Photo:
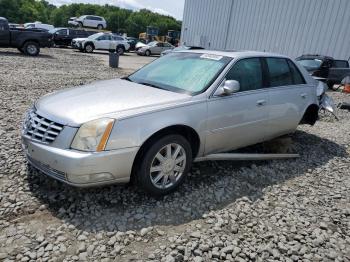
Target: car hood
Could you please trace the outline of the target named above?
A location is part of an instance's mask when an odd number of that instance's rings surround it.
[[[183,103],[190,102],[192,97],[190,95],[177,93],[151,87],[120,79],[114,79],[112,80],[99,81],[84,86],[67,89],[46,95],[37,101],[35,105],[39,115],[62,124],[72,126],[78,126],[85,122],[102,117],[108,117],[121,118],[167,107]]]

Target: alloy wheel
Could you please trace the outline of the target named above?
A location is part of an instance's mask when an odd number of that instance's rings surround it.
[[[152,184],[156,187],[160,189],[165,189],[171,187],[180,179],[183,174],[186,167],[186,153],[184,149],[180,144],[172,143],[165,146],[159,150],[153,159],[150,169],[150,176]]]

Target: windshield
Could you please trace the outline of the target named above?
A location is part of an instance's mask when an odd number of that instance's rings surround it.
[[[57,31],[61,29],[54,28],[56,29],[52,29],[48,31],[49,33],[53,34],[57,32]]]
[[[308,69],[316,69],[320,68],[320,67],[323,62],[322,60],[316,59],[303,59],[296,61],[303,66]]]
[[[102,33],[99,33],[91,35],[87,38],[90,39],[95,39],[104,34]]]
[[[186,93],[193,95],[203,92],[215,79],[222,70],[231,60],[231,58],[215,55],[192,53],[172,53],[163,57],[162,57],[147,65],[128,77],[129,80],[138,83],[151,85],[155,87],[175,92]]]
[[[155,41],[153,42],[148,43],[148,46],[156,46],[158,42]]]

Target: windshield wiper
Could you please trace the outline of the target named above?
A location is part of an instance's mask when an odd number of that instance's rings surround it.
[[[164,88],[158,86],[147,82],[139,82],[138,84],[144,85],[152,87],[159,89],[160,89],[164,90]]]
[[[133,81],[128,77],[124,77],[120,79],[126,80],[130,82],[135,82]]]

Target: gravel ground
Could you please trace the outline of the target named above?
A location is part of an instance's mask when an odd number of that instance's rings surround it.
[[[314,127],[302,126],[291,137],[293,150],[301,154],[301,158],[294,160],[255,162],[215,162],[195,164],[190,175],[180,190],[161,199],[155,199],[145,195],[133,186],[114,186],[91,189],[75,189],[57,182],[28,167],[20,145],[20,127],[24,112],[37,98],[49,92],[70,86],[84,84],[97,79],[106,79],[121,76],[126,72],[108,69],[96,56],[58,49],[42,50],[42,55],[37,58],[24,57],[15,50],[0,49],[0,209],[0,261],[160,261],[302,261],[350,261],[350,145],[350,113],[345,111],[339,112],[340,122],[325,114]],[[349,94],[330,93],[337,102],[350,100]]]

